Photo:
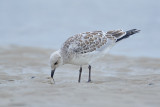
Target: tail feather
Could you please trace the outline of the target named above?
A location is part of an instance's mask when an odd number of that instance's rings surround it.
[[[116,40],[118,41],[115,42],[118,42],[122,40],[123,39],[125,39],[134,34],[140,32],[140,30],[134,29],[130,30],[125,32],[127,33],[122,37]]]

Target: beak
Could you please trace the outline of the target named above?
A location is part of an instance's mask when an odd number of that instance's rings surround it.
[[[55,70],[56,69],[52,70],[51,71],[51,78],[53,79],[54,74]]]

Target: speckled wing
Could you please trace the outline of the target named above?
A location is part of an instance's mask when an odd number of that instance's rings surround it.
[[[104,32],[102,31],[97,31],[81,33],[73,36],[67,39],[67,40],[64,44],[62,48],[63,48],[62,50],[66,51],[68,53],[85,54],[86,53],[92,52],[106,46],[110,46],[109,41],[116,42],[117,39],[120,38],[125,35],[125,34],[126,33],[121,30],[115,30],[113,31]]]

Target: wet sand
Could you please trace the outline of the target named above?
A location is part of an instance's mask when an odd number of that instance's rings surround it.
[[[66,65],[56,70],[55,76],[55,84],[50,84],[49,79],[50,75],[49,58],[50,54],[54,50],[28,47],[9,46],[11,47],[0,47],[0,107],[15,107],[19,106],[24,107],[63,107],[98,107],[96,106],[105,107],[156,107],[160,107],[160,59],[146,58],[133,58],[121,56],[106,55],[105,57],[97,61],[92,67],[92,83],[87,83],[88,75],[88,71],[87,66],[83,66],[82,79],[81,83],[78,83],[78,73],[79,67],[71,65]]]

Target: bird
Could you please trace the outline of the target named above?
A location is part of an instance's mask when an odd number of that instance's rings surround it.
[[[70,37],[63,43],[61,48],[58,50],[52,53],[50,57],[51,76],[51,80],[55,81],[53,77],[56,69],[57,68],[65,64],[70,64],[77,65],[80,67],[79,72],[79,76],[78,80],[79,84],[81,80],[82,66],[84,65],[88,65],[89,72],[88,81],[89,82],[91,82],[91,66],[92,62],[96,61],[97,59],[102,57],[107,54],[110,49],[116,44],[120,41],[125,39],[136,33],[137,33],[141,31],[136,29],[132,29],[127,31],[119,30],[113,30],[105,32],[103,31],[96,31],[80,33]]]

